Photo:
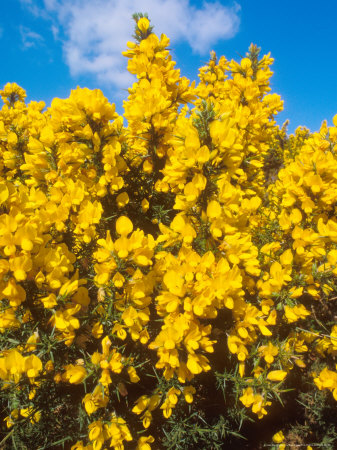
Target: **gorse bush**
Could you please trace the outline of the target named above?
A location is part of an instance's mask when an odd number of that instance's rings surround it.
[[[4,104],[0,113],[0,309],[1,449],[114,449],[273,448],[334,448],[337,437],[336,403],[337,399],[337,335],[336,312],[337,286],[337,115],[331,128],[324,122],[317,134],[300,127],[291,137],[274,119],[282,107],[282,99],[269,88],[272,58],[253,45],[239,63],[212,54],[209,63],[200,69],[198,85],[179,75],[168,49],[169,38],[154,34],[146,16],[136,15],[135,41],[127,43],[128,71],[137,77],[123,106],[127,127],[100,90],[75,89],[66,100],[55,98],[47,110],[42,102],[25,104],[25,91],[13,82],[0,91]]]

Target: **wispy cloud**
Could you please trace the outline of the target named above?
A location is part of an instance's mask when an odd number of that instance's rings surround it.
[[[105,82],[120,87],[127,87],[132,79],[125,76],[126,60],[120,55],[133,33],[134,22],[130,18],[135,11],[147,12],[158,33],[166,33],[173,42],[187,42],[195,53],[204,54],[211,50],[211,46],[216,44],[220,40],[232,38],[237,32],[240,24],[239,14],[240,6],[235,2],[230,6],[225,6],[219,1],[206,1],[199,7],[194,6],[192,1],[185,0],[44,0],[44,9],[40,15],[48,14],[53,23],[53,30],[62,30],[64,57],[72,75],[90,74],[96,77],[101,82]],[[34,0],[20,0],[38,15]]]
[[[24,47],[24,48],[28,48],[35,47],[43,43],[44,42],[44,38],[39,34],[26,27],[22,26],[20,26],[20,32],[22,43]]]
[[[48,14],[43,4],[44,4],[44,0],[19,0],[22,6],[30,12],[30,13],[36,17],[41,17],[45,19],[49,18],[48,17]]]

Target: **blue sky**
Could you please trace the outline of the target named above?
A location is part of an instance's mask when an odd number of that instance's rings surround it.
[[[133,32],[132,13],[139,11],[148,12],[157,33],[165,32],[171,39],[172,54],[182,74],[192,80],[197,78],[198,68],[206,63],[211,50],[230,59],[237,59],[246,52],[251,42],[261,47],[263,54],[270,52],[274,58],[272,85],[273,92],[279,93],[284,101],[284,111],[279,116],[278,121],[281,125],[286,118],[290,120],[289,131],[293,132],[297,126],[304,125],[312,131],[318,130],[323,119],[327,119],[330,126],[337,111],[337,0],[331,0],[283,0],[279,2],[260,0],[215,1],[165,0],[5,0],[0,19],[0,45],[2,60],[0,75],[0,87],[15,81],[27,91],[28,100],[44,100],[48,106],[54,97],[66,98],[76,86],[101,89],[111,102],[115,102],[119,113],[123,113],[122,100],[127,97],[126,89],[134,79],[126,73],[127,60],[120,55]]]

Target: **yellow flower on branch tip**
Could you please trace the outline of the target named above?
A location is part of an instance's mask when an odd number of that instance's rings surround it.
[[[132,232],[133,230],[133,225],[131,221],[128,217],[124,216],[122,216],[118,218],[116,222],[116,230],[118,234],[122,236],[126,236]]]
[[[15,83],[7,83],[2,91],[0,91],[0,94],[3,101],[7,105],[15,103],[17,101],[23,102],[26,97],[26,91],[18,85]]]
[[[147,31],[149,27],[150,23],[148,19],[146,17],[142,17],[142,18],[138,20],[137,25],[138,27],[143,33]]]

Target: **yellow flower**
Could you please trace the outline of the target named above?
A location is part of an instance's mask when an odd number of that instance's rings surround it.
[[[151,436],[143,436],[138,439],[137,444],[136,450],[151,450],[151,448],[150,444],[154,442],[155,441],[154,437],[150,435]]]
[[[287,376],[287,372],[282,370],[276,370],[269,372],[267,376],[267,379],[271,381],[283,381],[286,376]]]
[[[150,205],[148,200],[147,199],[143,199],[141,204],[142,208],[142,210],[145,214],[148,210]]]
[[[292,308],[286,305],[284,308],[285,314],[286,320],[287,318],[288,323],[292,323],[300,319],[304,319],[306,316],[310,315],[310,312],[306,309],[304,305],[300,304]]]
[[[146,410],[142,416],[142,422],[143,426],[145,429],[149,427],[151,423],[152,419],[152,415],[151,412],[147,410],[147,412]]]
[[[264,358],[265,360],[268,364],[272,364],[274,360],[274,356],[276,356],[277,355],[279,351],[277,347],[275,346],[270,342],[269,342],[267,346],[260,346],[258,350]]]
[[[128,217],[124,216],[122,216],[118,218],[116,222],[116,230],[118,234],[122,236],[126,236],[131,233],[133,229],[133,225],[131,221]]]
[[[103,326],[100,322],[96,322],[92,328],[92,333],[95,338],[98,339],[102,336],[103,332]]]
[[[86,370],[83,366],[70,364],[64,367],[66,371],[63,375],[64,380],[68,381],[72,384],[79,384],[83,381],[87,374]]]
[[[18,101],[23,102],[26,96],[26,93],[24,89],[23,89],[15,83],[7,83],[4,88],[0,93],[2,99],[4,103],[12,106]]]
[[[147,159],[146,159],[143,164],[143,170],[144,172],[149,174],[152,173],[153,169],[153,164],[151,160]]]
[[[275,433],[272,438],[273,442],[278,444],[282,442],[283,442],[284,438],[285,439],[284,435],[282,431],[278,431],[280,432]]]
[[[196,389],[192,386],[185,386],[183,389],[183,394],[187,403],[192,403],[193,401],[193,396],[196,392]]]
[[[247,387],[249,388],[244,389],[243,394],[239,399],[244,405],[244,406],[249,407],[253,404],[254,400],[254,393],[252,388],[251,387]]]
[[[71,448],[71,450],[93,450],[93,446],[91,444],[85,445],[84,445],[82,441],[77,441]]]
[[[216,201],[214,200],[210,202],[207,207],[207,215],[210,219],[217,218],[221,215],[221,207],[219,203]]]
[[[137,23],[138,28],[144,33],[148,30],[149,26],[149,20],[145,17],[143,17],[139,19]]]
[[[34,380],[34,378],[38,376],[42,370],[43,366],[41,361],[36,355],[32,354],[32,355],[25,357],[24,364],[24,369],[30,379]]]
[[[107,388],[102,389],[102,386],[98,385],[97,385],[92,393],[89,393],[85,395],[82,401],[84,405],[86,412],[90,415],[96,411],[100,408],[106,406],[109,400]]]
[[[132,409],[132,412],[139,415],[140,414],[146,409],[149,403],[150,399],[146,395],[142,395],[144,396],[139,397],[136,404]]]
[[[130,365],[127,369],[127,371],[129,375],[130,380],[132,383],[136,383],[140,380],[139,376],[138,376],[135,368],[131,366]]]
[[[40,421],[41,415],[41,411],[34,411],[33,407],[30,407],[26,408],[20,409],[20,415],[24,417],[29,417],[32,424],[34,424]]]
[[[119,194],[116,199],[117,204],[118,208],[122,208],[129,203],[129,194],[128,196],[127,192],[122,192],[124,193]]]

